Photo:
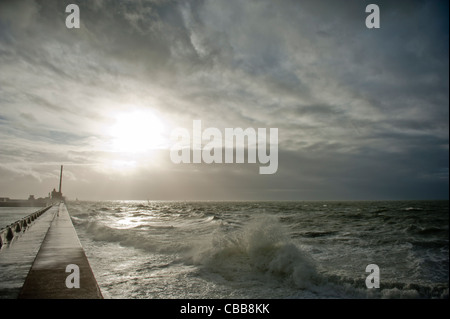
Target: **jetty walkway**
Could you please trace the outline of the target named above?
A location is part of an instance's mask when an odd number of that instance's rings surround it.
[[[40,210],[38,216],[28,216],[0,231],[2,246],[0,246],[0,267],[3,273],[0,277],[0,286],[7,291],[17,290],[18,283],[22,282],[20,290],[16,297],[22,299],[98,299],[103,298],[101,292],[88,261],[70,217],[65,204],[61,203]]]

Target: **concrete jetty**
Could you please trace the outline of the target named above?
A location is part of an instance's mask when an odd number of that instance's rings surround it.
[[[32,214],[27,216],[0,230],[0,297],[17,297],[23,299],[102,299],[102,295],[65,205],[61,189],[62,181],[63,166],[61,165],[59,184],[59,191],[53,190],[48,198],[50,205]],[[18,294],[18,287],[24,281],[23,285]]]
[[[23,285],[19,295],[19,299],[98,299],[103,298],[100,290],[71,220],[65,204],[61,202],[56,213]]]
[[[20,291],[39,250],[42,243],[55,215],[59,210],[59,206],[53,206],[43,213],[37,218],[37,211],[22,219],[3,228],[1,236],[3,241],[3,245],[0,249],[0,299],[16,299]],[[26,227],[21,227],[20,232],[18,227],[14,227],[14,225],[21,225],[20,221],[28,218]]]

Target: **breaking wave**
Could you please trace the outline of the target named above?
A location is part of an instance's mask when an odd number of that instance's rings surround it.
[[[198,242],[191,250],[187,257],[193,264],[200,265],[226,277],[244,276],[255,272],[273,277],[275,279],[293,283],[300,288],[306,288],[311,285],[311,280],[317,275],[315,265],[311,257],[294,244],[290,240],[282,226],[274,216],[262,216],[251,221],[241,229],[229,233],[219,232],[214,233],[208,242]]]

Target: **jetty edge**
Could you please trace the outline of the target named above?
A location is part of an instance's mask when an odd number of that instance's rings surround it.
[[[0,250],[3,246],[12,242],[14,238],[21,234],[22,232],[26,231],[27,228],[31,226],[34,221],[52,207],[53,205],[48,206],[28,215],[1,229],[0,230]]]

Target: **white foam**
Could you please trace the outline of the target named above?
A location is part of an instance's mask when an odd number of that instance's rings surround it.
[[[305,288],[310,285],[311,278],[316,275],[315,265],[311,258],[291,241],[282,226],[274,216],[262,215],[252,220],[241,229],[229,233],[215,232],[207,243],[196,242],[188,257],[193,263],[205,266],[227,277],[238,272],[243,273],[248,272],[269,275],[275,280],[289,281],[299,288]]]

